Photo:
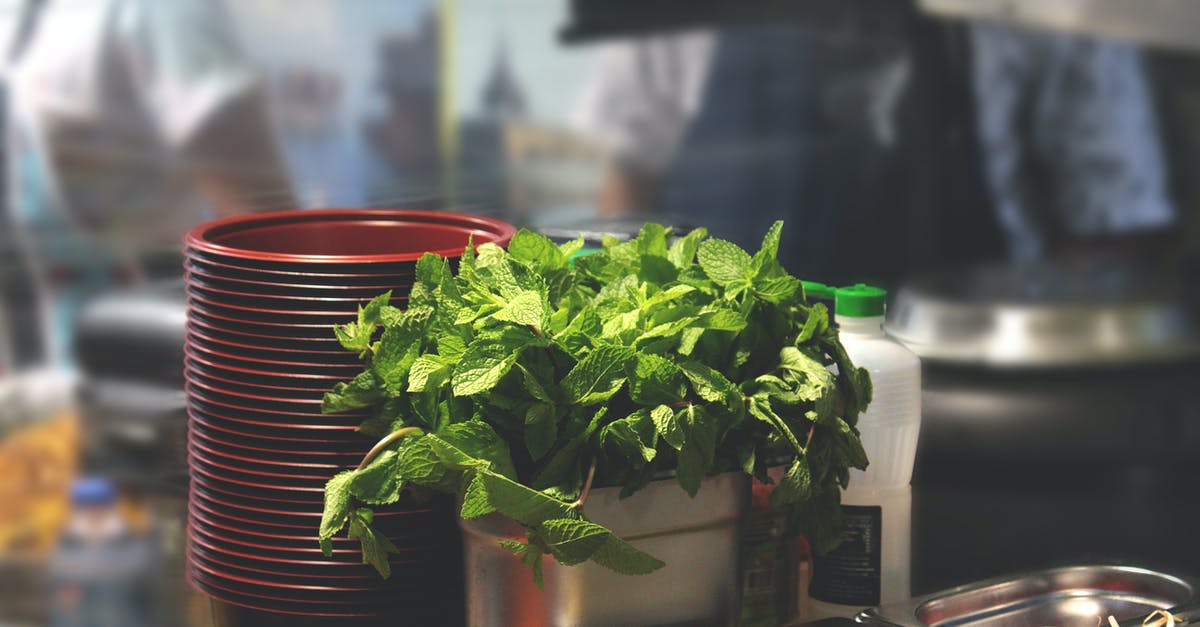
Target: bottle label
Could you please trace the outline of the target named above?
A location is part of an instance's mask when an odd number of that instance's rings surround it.
[[[812,598],[825,602],[863,607],[880,605],[881,589],[880,541],[882,528],[881,506],[855,506],[843,505],[844,523],[842,542],[838,548],[823,556],[814,556],[814,569],[810,592]]]

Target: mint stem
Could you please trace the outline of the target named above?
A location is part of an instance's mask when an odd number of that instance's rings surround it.
[[[586,501],[590,491],[594,478],[597,465],[597,461],[594,457],[589,469],[587,477],[579,498],[573,503],[571,504],[571,508],[578,509],[582,508]]]
[[[367,466],[375,457],[405,436],[415,433],[424,434],[424,431],[420,427],[411,426],[402,428],[391,433],[383,438],[372,447],[366,454],[356,469],[361,470]]]

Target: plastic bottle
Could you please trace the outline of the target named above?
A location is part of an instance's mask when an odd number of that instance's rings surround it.
[[[920,363],[916,355],[884,333],[883,327],[886,291],[862,284],[836,290],[835,317],[842,343],[856,366],[869,369],[874,389],[872,402],[857,424],[870,464],[866,471],[851,470],[849,486],[841,495],[847,527],[842,546],[828,555],[815,557],[810,607],[812,617],[852,616],[863,608],[905,600],[910,597],[911,539],[911,480],[920,427]]]
[[[71,488],[71,513],[50,562],[51,627],[149,627],[152,623],[152,592],[155,558],[154,545],[131,531],[117,508],[117,490],[111,482],[102,478],[85,478],[77,481]]]

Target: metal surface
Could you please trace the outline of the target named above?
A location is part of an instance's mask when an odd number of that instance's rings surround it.
[[[548,558],[543,561],[545,590],[538,590],[527,567],[498,544],[498,539],[525,539],[523,529],[505,518],[494,516],[459,523],[463,526],[469,624],[476,627],[518,625],[526,627],[648,624],[663,625],[710,625],[733,624],[738,600],[738,527],[749,496],[749,480],[738,472],[707,479],[694,499],[687,496],[674,479],[656,481],[627,499],[618,499],[619,488],[593,489],[584,510],[588,518],[607,527],[636,547],[666,562],[666,567],[645,576],[622,575],[590,562],[565,568]]]
[[[923,276],[902,287],[888,312],[886,330],[925,360],[1005,367],[1057,367],[1166,362],[1200,356],[1200,326],[1177,285],[1150,272],[1110,265],[1085,263],[1065,265],[1044,263],[1022,266],[990,266]]]
[[[929,13],[948,17],[998,21],[1026,27],[1050,29],[1081,35],[1115,38],[1146,45],[1196,50],[1200,48],[1200,38],[1196,37],[1196,25],[1200,23],[1200,4],[1190,0],[920,0],[920,8]]]
[[[946,627],[964,625],[975,627],[1025,627],[1047,625],[1091,625],[1112,615],[1119,621],[1144,615],[1156,610],[1190,605],[1197,599],[1197,587],[1195,581],[1145,569],[1121,566],[1081,566],[1038,571],[1018,576],[992,579],[913,599],[908,602],[866,610],[858,615],[859,622],[907,627]]]

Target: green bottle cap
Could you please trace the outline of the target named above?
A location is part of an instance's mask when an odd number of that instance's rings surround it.
[[[835,288],[818,282],[810,281],[802,281],[803,288],[805,293],[806,300],[826,300],[833,301],[835,298]]]
[[[604,249],[600,248],[590,247],[585,247],[574,253],[570,256],[568,260],[571,266],[574,267],[577,258],[586,256],[600,252]]]
[[[886,296],[887,292],[880,288],[863,284],[857,284],[853,286],[836,288],[835,314],[839,316],[852,317],[872,317],[884,315]]]

